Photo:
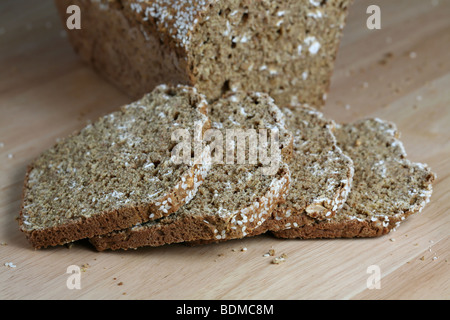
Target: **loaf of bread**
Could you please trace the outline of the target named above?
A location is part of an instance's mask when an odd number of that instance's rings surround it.
[[[351,0],[259,0],[188,0],[54,0],[65,23],[68,16],[66,12],[69,5],[78,5],[81,10],[81,29],[68,30],[69,39],[78,54],[97,71],[134,98],[139,98],[161,83],[193,85],[210,100],[218,99],[224,92],[237,90],[265,92],[272,96],[279,106],[301,103],[317,107],[322,106],[326,96],[342,32]]]
[[[106,115],[78,132],[64,139],[38,157],[29,167],[25,180],[22,209],[20,216],[20,227],[35,248],[58,245],[132,226],[169,215],[193,198],[199,186],[207,175],[208,165],[201,163],[176,163],[172,158],[171,150],[173,146],[172,132],[176,129],[184,128],[190,132],[197,125],[201,131],[209,128],[210,123],[206,115],[207,103],[204,96],[197,93],[195,88],[180,86],[173,88],[159,85],[155,90],[138,101],[124,107],[119,111]]]
[[[290,180],[290,172],[286,162],[292,157],[292,136],[286,129],[283,115],[270,97],[265,94],[252,94],[234,93],[220,99],[211,105],[208,113],[213,127],[223,134],[224,151],[226,143],[225,137],[232,129],[245,130],[268,130],[279,135],[278,149],[280,154],[275,153],[273,159],[276,165],[275,170],[266,172],[262,170],[263,164],[259,159],[254,163],[249,162],[250,156],[251,140],[246,145],[246,155],[245,163],[213,163],[205,182],[201,185],[194,199],[171,216],[123,230],[91,238],[91,243],[100,251],[107,249],[127,249],[145,246],[157,246],[173,243],[203,240],[219,240],[242,238],[255,230],[270,216],[272,211],[287,194]],[[258,140],[258,147],[263,147]],[[273,152],[271,144],[268,148]]]

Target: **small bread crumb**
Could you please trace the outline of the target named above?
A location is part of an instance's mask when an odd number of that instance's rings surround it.
[[[287,257],[287,254],[283,253],[281,256],[277,257],[272,260],[272,264],[279,264],[286,261]]]
[[[12,262],[8,262],[4,264],[6,266],[10,268],[16,268],[16,264],[15,266]]]
[[[273,256],[275,255],[275,250],[273,249],[271,249],[268,251],[269,252],[263,255],[264,257]]]

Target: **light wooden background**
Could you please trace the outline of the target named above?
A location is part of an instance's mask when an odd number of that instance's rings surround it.
[[[16,218],[19,213],[21,190],[26,165],[43,150],[51,146],[58,139],[83,126],[88,122],[128,102],[128,98],[82,64],[69,46],[51,1],[2,0],[0,4],[0,287],[0,298],[7,299],[346,299],[450,299],[449,249],[450,167],[450,0],[357,0],[352,9],[339,53],[325,114],[339,122],[347,122],[362,118],[375,116],[396,122],[411,160],[429,164],[438,175],[431,202],[422,213],[410,218],[396,231],[382,238],[351,240],[281,240],[266,236],[192,248],[180,245],[126,251],[96,253],[88,243],[82,241],[71,248],[61,247],[38,251],[32,249],[18,228]],[[366,29],[366,8],[371,4],[380,5],[382,15],[382,30]],[[85,266],[81,279],[81,290],[68,290],[66,268],[71,265]],[[367,289],[367,267],[377,265],[381,272],[381,289]],[[262,256],[271,248],[288,255],[286,262],[279,265],[270,264],[271,258]],[[11,261],[16,268],[4,266]]]

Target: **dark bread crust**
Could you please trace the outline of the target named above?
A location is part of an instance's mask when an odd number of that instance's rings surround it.
[[[153,203],[145,206],[136,206],[126,207],[116,210],[106,212],[87,218],[80,218],[78,221],[40,230],[39,229],[29,231],[25,230],[23,215],[23,202],[19,220],[20,230],[25,233],[28,240],[35,249],[39,249],[51,246],[61,245],[78,240],[92,237],[131,227],[149,220],[150,214],[154,214],[154,220],[162,217],[161,211]],[[194,177],[203,182],[203,177],[198,174],[193,174],[192,177],[187,177],[185,182],[188,187],[185,189],[179,188],[169,193],[167,197],[174,199],[183,199],[188,195],[187,193],[194,188]],[[33,168],[31,164],[27,170],[22,195],[23,199],[28,186],[29,174]],[[184,203],[180,201],[174,201],[170,209],[167,214],[176,212]],[[192,172],[195,172],[200,166],[195,164],[192,168]]]
[[[171,219],[164,218],[155,222],[154,226],[148,227],[144,227],[138,226],[124,230],[117,231],[101,236],[93,237],[89,239],[90,241],[98,251],[123,249],[124,250],[132,249],[144,246],[159,246],[176,243],[202,241],[201,239],[215,239],[218,225],[229,224],[217,215],[205,217],[192,215],[185,215],[180,219],[175,218]],[[290,175],[287,169],[281,176],[287,181],[281,187],[276,198],[271,198],[267,195],[261,198],[261,202],[268,198],[268,204],[267,211],[270,212],[274,210],[282,200],[287,193],[289,188],[289,179]],[[239,230],[233,230],[227,227],[227,238],[243,238]],[[246,224],[248,230],[259,230],[258,220]],[[256,215],[265,207],[261,204],[258,208],[252,212]],[[268,190],[267,194],[271,193]]]
[[[327,222],[311,223],[308,218],[299,216],[289,221],[297,221],[299,227],[273,232],[272,233],[275,237],[280,238],[291,239],[295,238],[302,239],[323,239],[346,238],[370,238],[383,236],[391,232],[403,219],[397,217],[390,219],[388,225],[386,226],[376,221],[364,220],[365,221],[354,220],[350,220]],[[405,217],[406,217],[418,211],[410,211],[405,213]]]
[[[390,217],[388,221],[382,222],[378,221],[351,219],[344,219],[338,220],[334,218],[325,221],[321,221],[308,216],[304,211],[300,212],[294,212],[289,218],[283,218],[279,220],[271,219],[264,221],[266,222],[246,237],[254,237],[268,232],[277,238],[292,239],[326,239],[349,238],[370,238],[379,237],[388,234],[393,230],[398,227],[400,223],[410,216],[421,211],[424,207],[422,206],[395,216]],[[185,244],[191,246],[222,242],[215,240],[204,240],[200,241],[193,241]],[[437,177],[430,171],[424,182],[427,185],[431,185]],[[286,224],[290,224],[290,228],[286,229]],[[273,214],[276,215],[276,209]]]
[[[122,249],[126,250],[143,246],[161,246],[170,243],[178,243],[183,242],[187,239],[209,238],[214,232],[205,223],[193,216],[187,216],[184,220],[179,219],[174,221],[169,224],[163,224],[156,228],[147,228],[141,232],[133,232],[134,228],[131,228],[117,232],[113,232],[104,237],[100,236],[90,238],[89,240],[99,252],[109,249],[114,250]],[[150,238],[152,241],[148,242]]]

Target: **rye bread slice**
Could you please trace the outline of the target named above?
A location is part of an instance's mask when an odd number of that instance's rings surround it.
[[[335,132],[338,143],[345,153],[353,159],[355,166],[355,175],[352,189],[343,208],[337,211],[335,217],[322,221],[318,221],[310,217],[305,213],[301,213],[294,216],[271,220],[269,224],[265,225],[266,229],[272,231],[275,236],[282,238],[300,238],[304,239],[321,238],[339,238],[374,237],[386,234],[398,227],[408,216],[421,211],[429,201],[432,193],[432,184],[436,177],[427,165],[412,162],[408,159],[395,124],[375,118],[359,121],[353,124],[340,125]]]
[[[343,207],[351,189],[354,173],[353,161],[346,155],[338,145],[334,133],[336,122],[324,117],[323,113],[309,107],[301,106],[294,109],[283,108],[283,112],[286,116],[286,123],[288,130],[292,132],[294,139],[293,153],[292,160],[289,164],[291,175],[290,189],[285,202],[279,204],[277,208],[272,212],[272,216],[252,232],[249,236],[255,236],[269,231],[276,227],[278,231],[295,226],[296,222],[289,219],[294,216],[303,215],[312,221],[324,221],[333,217],[336,211]],[[191,245],[205,244],[215,241],[197,241],[189,243]]]
[[[283,110],[286,115],[288,127],[294,136],[294,155],[293,160],[290,164],[292,179],[291,190],[287,197],[286,202],[279,207],[276,211],[287,216],[294,215],[298,212],[305,211],[308,216],[320,220],[329,219],[334,215],[335,211],[342,207],[346,200],[352,185],[354,170],[353,162],[338,146],[333,132],[335,128],[335,122],[324,117],[323,113],[306,106],[298,107],[294,109],[284,108]]]
[[[174,213],[178,208],[192,199],[207,173],[208,167],[193,163],[175,164],[171,156],[171,150],[173,143],[171,136],[173,130],[180,128],[193,129],[195,124],[204,130],[209,128],[210,123],[207,117],[207,103],[203,95],[197,93],[196,89],[184,86],[170,87],[161,85],[138,101],[123,107],[118,111],[102,117],[79,132],[67,137],[42,154],[29,166],[24,185],[22,210],[19,217],[20,228],[26,235],[30,243],[36,248],[58,245],[126,228]]]
[[[153,222],[135,226],[131,228],[91,238],[91,243],[100,251],[108,249],[114,250],[135,248],[143,246],[158,246],[173,243],[202,240],[243,238],[258,227],[270,216],[272,211],[287,194],[290,180],[290,172],[287,163],[292,154],[292,137],[285,127],[284,116],[268,95],[257,93],[246,94],[240,93],[234,93],[227,96],[210,105],[209,115],[213,128],[225,137],[233,129],[245,130],[270,129],[272,133],[278,132],[279,140],[278,148],[279,153],[276,159],[278,165],[275,171],[269,174],[264,173],[262,164],[259,158],[256,163],[249,163],[250,144],[246,145],[246,163],[213,163],[206,180],[199,188],[197,195],[191,202],[172,215]],[[226,142],[223,147],[226,151]],[[233,143],[238,144],[239,140]]]

